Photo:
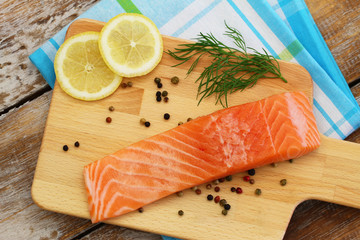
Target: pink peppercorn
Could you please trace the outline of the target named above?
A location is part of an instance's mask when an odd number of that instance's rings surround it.
[[[241,188],[239,186],[237,189],[236,187],[236,192],[237,194],[241,194],[243,192]]]
[[[220,191],[220,187],[218,186],[217,186],[214,188],[215,192],[219,192]]]
[[[201,189],[197,189],[195,190],[196,194],[199,194],[197,195],[201,194]]]
[[[217,203],[220,201],[220,196],[216,196],[214,199],[214,202]]]
[[[112,120],[111,117],[107,117],[106,120],[107,123],[111,123]]]
[[[250,180],[250,176],[244,176],[243,179],[244,181],[248,182]]]

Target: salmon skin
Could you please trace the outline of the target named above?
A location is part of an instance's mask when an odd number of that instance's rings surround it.
[[[85,181],[91,218],[93,223],[121,215],[138,209],[143,206],[176,192],[230,175],[268,164],[300,157],[319,147],[320,143],[320,137],[310,103],[306,95],[301,92],[292,92],[273,96],[259,101],[223,109],[206,116],[199,117],[175,128],[135,143],[86,166],[84,170]]]

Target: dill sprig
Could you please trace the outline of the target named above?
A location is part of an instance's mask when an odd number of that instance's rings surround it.
[[[242,91],[255,85],[261,77],[266,79],[280,78],[282,81],[287,82],[281,74],[279,64],[277,60],[263,49],[264,53],[259,52],[253,48],[247,46],[241,33],[233,27],[228,26],[225,21],[226,30],[224,35],[231,38],[233,42],[238,48],[230,47],[217,39],[210,33],[206,34],[200,33],[196,39],[196,43],[179,44],[181,48],[177,48],[173,51],[168,50],[167,53],[181,62],[173,66],[178,66],[195,58],[187,73],[188,76],[195,68],[201,58],[205,56],[213,58],[210,65],[206,67],[196,81],[199,82],[198,91],[198,99],[200,95],[199,105],[203,99],[215,94],[216,98],[216,105],[219,101],[223,107],[228,107],[228,95],[239,90]],[[249,49],[253,53],[248,53]]]

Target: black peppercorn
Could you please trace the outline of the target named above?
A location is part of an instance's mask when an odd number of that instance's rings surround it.
[[[64,151],[68,151],[68,149],[69,149],[67,145],[64,145],[63,148]]]
[[[164,119],[167,120],[170,118],[170,114],[166,113],[164,115]]]
[[[225,210],[230,210],[231,206],[229,204],[225,204],[224,207]]]
[[[151,125],[149,121],[147,121],[143,124],[147,127],[149,127]]]
[[[157,91],[156,94],[157,97],[161,96],[161,92],[159,91]]]
[[[157,96],[156,101],[159,102],[162,100],[161,96]]]
[[[254,176],[255,174],[255,169],[250,169],[249,171],[248,169],[248,173],[250,176]]]
[[[163,88],[161,87],[163,86],[161,82],[157,84],[158,89],[159,88]]]
[[[77,140],[74,144],[75,147],[79,147],[80,145],[80,144]]]
[[[209,194],[207,197],[207,201],[208,199],[209,201],[213,200],[213,195]]]
[[[156,83],[157,84],[161,82],[161,79],[157,77],[154,79],[155,84]]]

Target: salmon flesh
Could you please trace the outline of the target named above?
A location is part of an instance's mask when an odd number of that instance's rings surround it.
[[[303,92],[291,92],[277,95],[258,101],[244,104],[217,111],[209,115],[203,116],[172,129],[140,141],[118,151],[86,166],[84,170],[85,181],[91,218],[93,223],[119,216],[137,209],[179,191],[230,175],[268,164],[300,157],[312,151],[320,146],[320,137],[309,100]]]

